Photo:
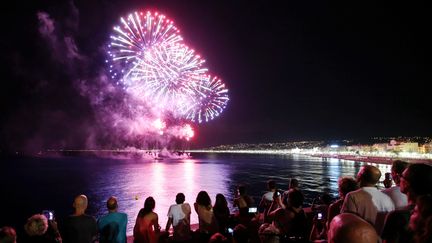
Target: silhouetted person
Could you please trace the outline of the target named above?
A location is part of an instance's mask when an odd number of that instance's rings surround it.
[[[361,218],[353,214],[349,213],[343,213],[334,217],[330,224],[328,235],[328,243],[377,243],[379,238],[373,226]]]
[[[403,161],[398,160],[394,161],[393,161],[391,169],[391,177],[392,177],[395,184],[395,186],[388,188],[382,191],[386,194],[391,198],[394,204],[396,209],[399,209],[404,207],[408,205],[407,196],[400,191],[400,178],[404,170],[408,167],[408,163]]]
[[[312,227],[309,238],[310,241],[325,239],[327,238],[326,233],[327,235],[327,229],[326,224],[328,216],[327,217],[328,210],[332,201],[332,197],[327,193],[323,193],[319,198],[318,196],[318,200],[314,200],[311,206],[312,211],[314,215],[313,218]]]
[[[356,176],[361,188],[355,191],[348,193],[345,198],[342,207],[341,212],[350,212],[356,214],[373,225],[377,230],[377,232],[380,232],[384,223],[385,215],[389,212],[395,209],[393,202],[390,197],[380,191],[376,188],[376,184],[378,183],[381,176],[380,170],[376,167],[369,165],[364,165]]]
[[[199,230],[198,228],[199,236],[199,242],[207,242],[214,233],[218,232],[218,228],[215,216],[214,215],[211,203],[211,199],[206,191],[200,191],[197,196],[194,204],[194,208],[198,216],[199,224]]]
[[[218,224],[219,232],[223,234],[226,234],[230,217],[230,212],[228,206],[227,200],[223,194],[217,194],[216,197],[215,203],[213,207],[213,212]]]
[[[157,243],[159,237],[160,227],[158,223],[158,215],[152,211],[155,209],[155,200],[151,197],[147,197],[144,204],[144,208],[139,211],[133,231],[134,243]]]
[[[415,243],[432,243],[432,195],[425,195],[421,196],[417,199],[417,202],[413,212],[410,218],[409,227],[414,234],[413,238]]]
[[[339,200],[331,204],[330,205],[328,209],[327,220],[327,226],[328,226],[333,218],[340,213],[344,200],[345,197],[349,192],[357,190],[359,188],[358,184],[354,178],[348,177],[340,177],[338,181]]]
[[[238,207],[240,216],[247,216],[249,207],[251,207],[254,202],[254,201],[247,193],[247,191],[246,186],[242,185],[239,185],[237,189],[237,194],[234,200],[233,206],[236,207]]]
[[[227,243],[229,242],[227,238],[223,235],[220,233],[216,233],[212,235],[209,240],[208,243]]]
[[[62,235],[64,243],[90,243],[96,240],[97,234],[97,226],[96,219],[89,215],[85,214],[88,205],[88,201],[86,195],[78,195],[74,200],[73,206],[75,210],[74,214],[67,217],[64,223],[64,227]]]
[[[97,220],[100,237],[99,243],[126,243],[126,228],[128,219],[127,218],[127,214],[118,212],[118,202],[116,197],[112,196],[107,200],[106,207],[107,205],[108,213]]]
[[[54,221],[49,221],[45,215],[41,214],[35,214],[29,218],[24,226],[25,231],[26,235],[24,237],[20,238],[19,242],[32,243],[52,243],[61,242],[61,238],[57,228],[57,223]],[[50,229],[49,231],[49,227],[51,227]]]
[[[237,225],[236,225],[233,231],[233,243],[247,243],[248,241],[248,234],[249,236],[248,230],[244,225],[240,224],[239,224]]]
[[[279,206],[283,208],[285,208],[288,202],[288,193],[290,189],[300,190],[299,185],[299,181],[297,179],[293,178],[291,178],[288,185],[288,190],[284,191],[281,197],[281,203],[279,203]]]
[[[389,213],[386,219],[384,227],[382,232],[381,237],[385,243],[402,243],[411,241],[412,237],[412,232],[408,230],[408,224],[411,213],[414,209],[418,198],[423,195],[432,194],[432,167],[426,164],[417,164],[410,164],[400,176],[400,191],[408,196],[408,205],[405,207]]]
[[[274,193],[276,193],[276,184],[274,180],[270,180],[267,182],[267,186],[268,190],[262,197],[258,207],[260,210],[260,212],[263,212],[264,220],[265,223],[269,223],[273,220],[267,216],[267,215],[278,207],[278,203],[273,203]]]
[[[1,228],[0,229],[0,243],[16,243],[16,237],[17,239],[16,232],[13,227],[5,226]]]
[[[269,214],[274,219],[272,224],[277,228],[281,235],[288,237],[295,237],[301,239],[306,239],[306,216],[302,207],[304,199],[304,197],[301,191],[294,189],[290,189],[288,193],[288,202],[286,208],[279,208]]]
[[[385,178],[383,182],[384,187],[387,189],[391,187],[392,185],[391,173],[385,173]]]
[[[190,205],[188,203],[184,203],[185,201],[185,195],[182,193],[178,193],[175,200],[176,204],[171,205],[168,212],[168,220],[164,231],[168,232],[172,224],[173,226],[173,241],[185,241],[191,239],[190,221],[191,209]]]

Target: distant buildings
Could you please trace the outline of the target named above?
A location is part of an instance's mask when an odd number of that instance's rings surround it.
[[[432,153],[432,141],[428,138],[421,138],[420,142],[416,141],[413,139],[397,137],[399,138],[389,138],[388,140],[384,140],[384,138],[374,138],[375,143],[363,144],[356,144],[351,140],[344,140],[339,143],[330,143],[323,141],[303,141],[279,143],[248,144],[244,143],[232,145],[222,145],[210,148],[210,150],[216,151],[249,150],[264,151],[277,150],[304,151],[329,152],[358,154],[362,153],[387,154],[391,153],[396,154],[405,153],[428,154]]]
[[[432,142],[426,144],[424,144],[420,146],[419,147],[419,152],[422,153],[432,153]]]

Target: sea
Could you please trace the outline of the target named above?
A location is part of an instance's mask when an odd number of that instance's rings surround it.
[[[192,207],[191,223],[198,223],[197,216],[193,209],[193,204],[199,191],[206,190],[214,203],[216,194],[221,193],[227,198],[231,212],[236,210],[232,205],[237,186],[241,184],[245,185],[248,193],[254,200],[257,205],[266,191],[266,184],[269,179],[275,180],[280,190],[286,190],[290,179],[295,178],[299,180],[299,186],[305,195],[305,207],[309,206],[313,200],[323,193],[328,193],[336,200],[338,196],[337,181],[340,176],[355,176],[364,163],[330,158],[322,158],[299,155],[274,155],[211,153],[192,153],[189,159],[144,160],[134,157],[120,157],[94,156],[83,154],[72,156],[2,158],[0,162],[0,206],[2,210],[0,218],[0,227],[7,225],[14,227],[20,232],[28,217],[44,210],[52,210],[60,226],[62,219],[73,213],[73,198],[80,194],[85,194],[89,201],[87,213],[97,218],[107,213],[106,200],[111,196],[117,196],[120,210],[128,215],[127,233],[131,236],[137,215],[147,197],[152,196],[156,202],[155,212],[159,215],[159,223],[163,229],[167,221],[167,213],[170,205],[175,204],[175,195],[180,192],[185,194],[186,200]],[[390,172],[390,165],[373,164],[381,170],[384,180],[384,172]]]

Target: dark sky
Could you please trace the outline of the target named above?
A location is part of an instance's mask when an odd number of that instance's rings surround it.
[[[187,43],[204,56],[209,69],[223,79],[229,88],[230,102],[220,117],[203,125],[196,126],[197,135],[193,142],[196,147],[243,142],[285,141],[307,139],[329,139],[362,138],[376,136],[432,136],[431,101],[429,83],[432,79],[431,68],[430,6],[423,3],[406,2],[402,4],[381,2],[327,3],[323,1],[296,1],[279,3],[267,1],[126,1],[122,0],[86,1],[46,1],[14,2],[2,16],[2,80],[0,112],[0,145],[2,149],[46,148],[60,146],[68,148],[83,148],[89,136],[94,136],[103,125],[99,124],[88,97],[82,96],[76,86],[77,79],[90,81],[102,70],[106,56],[103,48],[109,37],[112,28],[118,21],[119,17],[137,9],[159,10],[173,20]],[[79,54],[73,57],[76,62],[69,62],[69,57],[56,53],[69,47],[55,43],[50,45],[40,36],[38,15],[42,12],[48,14],[55,22],[56,34],[71,37]]]

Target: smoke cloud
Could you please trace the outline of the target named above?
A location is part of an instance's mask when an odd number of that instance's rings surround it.
[[[179,121],[160,112],[143,101],[129,95],[120,87],[116,85],[107,77],[104,63],[99,59],[105,55],[104,47],[106,43],[101,43],[99,47],[92,52],[83,51],[76,37],[79,32],[79,12],[74,4],[70,1],[68,13],[63,19],[56,19],[47,12],[41,11],[36,13],[38,33],[41,47],[38,54],[42,58],[31,63],[23,64],[18,61],[16,66],[24,82],[31,79],[34,85],[31,89],[23,88],[26,92],[32,91],[32,97],[35,101],[33,105],[19,108],[11,114],[9,120],[4,123],[2,134],[11,139],[7,144],[8,149],[14,149],[32,153],[49,149],[129,149],[134,148],[147,149],[180,148],[185,146],[185,139],[190,137],[191,128]],[[154,123],[160,119],[164,120],[164,128]],[[27,121],[32,121],[31,125],[27,125]],[[150,156],[144,153],[143,157]],[[164,153],[168,156],[167,149]]]

